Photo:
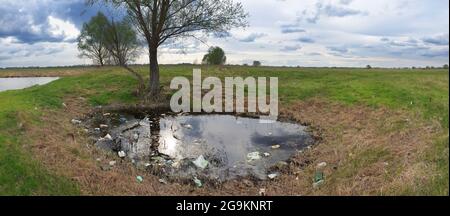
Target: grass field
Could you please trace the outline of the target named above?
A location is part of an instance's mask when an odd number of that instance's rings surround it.
[[[383,69],[345,69],[317,68],[228,67],[220,68],[203,68],[203,76],[216,76],[220,77],[231,76],[279,77],[279,92],[281,106],[288,108],[301,101],[319,100],[350,108],[363,107],[370,109],[386,109],[401,112],[413,117],[421,124],[430,124],[439,125],[431,140],[432,144],[422,152],[415,153],[417,158],[433,176],[418,184],[412,183],[396,191],[386,192],[386,194],[423,195],[448,195],[448,175],[449,154],[448,150],[449,138],[448,134],[449,124],[449,70],[435,69],[431,70]],[[25,70],[0,70],[0,77],[17,76],[52,76],[59,75],[64,77],[46,86],[33,87],[23,90],[0,92],[0,195],[79,195],[83,189],[76,182],[43,165],[34,157],[33,152],[26,146],[35,141],[27,135],[28,128],[42,124],[41,116],[50,110],[63,110],[62,104],[66,98],[85,97],[91,106],[102,105],[113,103],[133,103],[138,100],[132,94],[136,81],[120,68],[109,67],[105,68],[60,68]],[[353,170],[361,169],[360,164],[377,162],[379,158],[391,163],[396,163],[396,158],[386,157],[385,149],[368,148],[350,162],[342,162],[340,170],[332,174],[332,179],[345,178],[352,179],[357,174]],[[176,76],[192,77],[192,66],[163,66],[161,70],[163,86],[167,86],[172,78]],[[388,128],[378,123],[376,127],[379,136],[385,136],[393,130],[401,131],[405,126],[401,122]],[[334,195],[334,190],[326,191],[327,186],[322,193]],[[137,67],[139,71],[146,75],[144,67]],[[398,174],[392,174],[388,179],[396,179]],[[408,167],[397,168],[399,174]],[[338,179],[329,184],[340,184]]]

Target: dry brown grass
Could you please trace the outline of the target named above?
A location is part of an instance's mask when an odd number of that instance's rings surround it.
[[[83,194],[88,195],[258,195],[259,188],[266,188],[267,195],[357,195],[394,194],[404,186],[417,184],[417,179],[427,180],[431,175],[425,164],[418,162],[418,155],[431,145],[432,139],[440,130],[439,124],[426,124],[419,120],[420,118],[409,113],[381,108],[376,109],[363,106],[346,106],[315,99],[282,107],[281,112],[282,117],[311,125],[314,134],[321,138],[315,147],[295,156],[289,166],[277,180],[265,182],[229,181],[218,187],[208,186],[201,188],[177,183],[161,184],[156,177],[134,168],[132,164],[93,147],[85,133],[70,123],[71,118],[78,118],[90,112],[86,102],[77,97],[64,100],[68,107],[64,110],[48,111],[42,118],[42,125],[28,125],[25,130],[32,143],[31,150],[46,167],[57,174],[69,177],[79,185]],[[329,163],[325,170],[326,183],[318,190],[311,188],[316,164],[324,161]],[[104,171],[100,167],[115,159],[118,163],[112,170]],[[136,181],[137,174],[145,178],[143,184]]]
[[[0,70],[0,78],[17,77],[59,77],[78,76],[84,74],[89,73],[93,70],[89,70],[88,67],[75,67],[71,68],[38,68],[34,69],[30,68],[24,69],[4,69]],[[98,68],[99,67],[91,67],[93,68],[97,71],[105,71],[109,69],[111,69],[111,67]]]

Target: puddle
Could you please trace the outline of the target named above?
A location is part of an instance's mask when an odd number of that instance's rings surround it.
[[[104,124],[103,129],[97,128],[93,130],[99,140],[95,143],[99,147],[123,153],[138,166],[146,168],[157,174],[168,178],[185,179],[192,179],[196,177],[205,180],[213,180],[221,182],[231,179],[249,176],[263,180],[268,178],[270,168],[278,163],[288,160],[296,151],[301,150],[313,144],[314,140],[306,131],[306,127],[301,125],[283,122],[263,123],[258,119],[238,117],[231,115],[183,115],[136,118],[132,116],[115,115],[107,117],[100,117],[90,124],[97,125]],[[104,139],[107,133],[112,137]],[[110,129],[105,129],[106,125],[110,125]]]
[[[56,80],[60,78],[58,77],[25,77],[21,78],[0,78],[0,92],[10,90],[15,90],[22,89],[30,87],[37,85],[44,85]]]

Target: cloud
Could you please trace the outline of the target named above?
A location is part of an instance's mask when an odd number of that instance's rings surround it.
[[[423,42],[430,44],[442,46],[449,45],[449,34],[444,34],[440,35],[432,37],[427,37],[422,39]]]
[[[354,1],[352,0],[340,0],[339,3],[344,5],[348,5]]]
[[[298,33],[302,33],[307,31],[303,29],[298,27],[299,26],[293,25],[282,25],[281,27],[281,31],[283,34]]]
[[[335,17],[336,18],[340,18],[354,16],[359,16],[357,15],[365,16],[370,13],[364,11],[347,7],[352,1],[345,0],[340,2],[341,5],[347,5],[344,7],[339,5],[335,5],[331,3],[325,4],[325,5],[318,1],[312,9],[305,9],[296,20],[300,21],[305,20],[309,23],[315,24],[323,17],[331,18]]]
[[[282,51],[289,52],[296,51],[301,49],[303,48],[299,45],[295,45],[291,46],[285,46],[281,49],[279,50]]]
[[[240,42],[250,43],[251,42],[255,42],[257,39],[267,36],[266,34],[262,33],[253,33],[243,38],[239,39]]]
[[[242,59],[260,60],[266,65],[339,66],[362,66],[367,65],[392,67],[409,66],[443,65],[448,62],[448,1],[438,0],[429,1],[415,0],[380,0],[376,1],[358,0],[310,0],[306,1],[290,0],[235,0],[241,2],[245,9],[250,15],[249,20],[250,26],[244,31],[240,29],[231,29],[230,34],[218,35],[211,34],[201,38],[206,43],[199,43],[192,40],[180,40],[178,44],[163,44],[160,51],[160,62],[166,64],[172,63],[200,61],[210,46],[221,46],[226,52],[229,64],[241,63]],[[78,52],[74,39],[77,31],[81,29],[83,22],[87,21],[100,10],[107,13],[109,9],[102,6],[86,7],[84,0],[0,0],[0,67],[10,66],[47,65],[61,65],[88,64],[90,60],[77,58]],[[137,63],[148,63],[148,57],[143,53]]]
[[[327,49],[333,52],[340,53],[348,53],[349,51],[346,47],[342,47],[330,46],[331,47],[327,47]]]
[[[337,6],[333,5],[327,5],[324,9],[324,14],[328,16],[329,17],[343,17],[359,15],[367,15],[367,12],[365,12],[358,10],[347,8]]]
[[[446,49],[442,50],[431,50],[426,52],[422,54],[422,56],[430,58],[441,57],[443,57],[448,58],[449,56],[449,51],[448,49],[444,50]]]
[[[305,43],[315,43],[315,40],[311,38],[307,37],[301,37],[297,39],[297,41]]]
[[[29,0],[25,1],[11,0],[2,0],[0,7],[0,37],[16,37],[20,42],[30,44],[40,42],[52,42],[73,41],[79,33],[82,23],[86,21],[100,9],[96,6],[86,9],[85,0],[72,0],[68,1],[50,0]]]

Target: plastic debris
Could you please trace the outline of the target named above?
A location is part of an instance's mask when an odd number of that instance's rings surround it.
[[[120,123],[123,124],[127,122],[128,120],[126,118],[122,117],[120,118],[119,119]]]
[[[205,159],[203,155],[200,155],[194,162],[193,160],[194,165],[199,168],[201,169],[205,169],[209,164],[210,163],[206,160]]]
[[[110,161],[109,164],[111,166],[115,166],[116,165],[116,161]]]
[[[268,175],[269,179],[273,180],[274,179],[279,176],[278,175],[277,173],[272,173],[274,174],[270,174]]]
[[[324,180],[319,180],[321,181],[315,182],[313,184],[313,188],[315,188],[315,189],[319,187],[325,183]]]
[[[315,174],[314,179],[314,183],[317,183],[324,180],[324,173],[320,171],[317,171]]]
[[[106,140],[110,140],[109,141],[113,140],[110,134],[108,134],[102,139]]]
[[[137,176],[136,179],[139,183],[142,183],[144,180],[142,176]]]
[[[318,164],[317,163],[316,169],[320,170],[325,168],[327,165],[327,163],[326,162],[322,162]]]
[[[81,124],[82,122],[81,121],[76,119],[72,119],[71,122],[71,123],[76,125],[77,124]]]
[[[193,180],[195,184],[195,185],[200,188],[201,186],[202,188],[203,184],[201,180],[200,180],[196,177],[195,176]]]
[[[122,158],[126,157],[126,153],[123,151],[119,151],[118,154],[119,157]]]
[[[188,124],[187,124],[183,126],[185,127],[183,128],[189,129],[193,129],[192,125]]]
[[[168,182],[164,179],[159,179],[159,182],[162,184],[168,184]]]
[[[94,131],[97,132],[101,132],[101,129],[99,128],[95,128]]]
[[[179,161],[176,161],[172,163],[171,166],[176,169],[180,168],[181,165]]]
[[[109,127],[109,126],[105,124],[101,124],[98,126],[102,129],[105,129]]]
[[[272,154],[265,152],[267,153],[263,153],[264,157],[270,157],[271,155]]]
[[[261,158],[261,156],[259,152],[252,152],[248,154],[247,155],[248,162],[254,161],[256,160],[260,160]]]
[[[279,145],[274,145],[270,147],[273,149],[278,149],[282,147]]]
[[[260,188],[259,193],[260,196],[266,196],[266,189],[264,188]]]

